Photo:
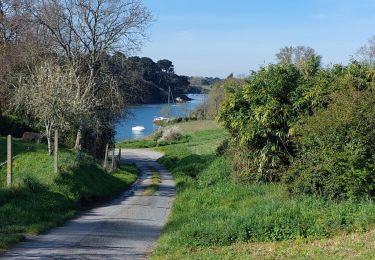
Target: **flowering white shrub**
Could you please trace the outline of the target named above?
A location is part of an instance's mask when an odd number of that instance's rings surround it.
[[[183,136],[183,134],[180,128],[176,126],[175,126],[168,128],[164,129],[161,138],[157,141],[173,141],[181,139]]]

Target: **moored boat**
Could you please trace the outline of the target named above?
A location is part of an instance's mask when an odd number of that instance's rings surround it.
[[[145,129],[145,127],[141,126],[134,126],[136,127],[132,127],[132,131],[137,132],[143,132]]]

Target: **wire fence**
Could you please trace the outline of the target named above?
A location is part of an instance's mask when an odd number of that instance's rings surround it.
[[[12,135],[7,135],[6,142],[6,154],[2,153],[2,156],[6,155],[6,161],[0,163],[0,167],[7,165],[6,166],[6,187],[11,187],[13,182],[13,161],[22,153],[29,152],[37,148],[38,148],[39,142],[32,136],[40,136],[40,134],[36,133],[29,132],[25,132],[22,138],[24,142],[17,141],[15,144]],[[54,152],[53,168],[55,173],[58,173],[58,158],[59,148],[58,141],[59,139],[58,132],[56,129],[54,137],[54,145],[53,154]],[[29,141],[36,141],[36,143],[32,143]],[[16,155],[13,153],[17,153]]]
[[[0,170],[1,174],[6,173],[6,187],[12,186],[13,174],[13,161],[19,157],[23,154],[29,153],[35,151],[42,150],[46,149],[45,145],[38,142],[28,140],[18,139],[13,140],[12,136],[8,136],[6,139],[6,153],[0,154],[2,159],[7,158],[7,160],[0,163]],[[114,171],[119,167],[121,159],[121,147],[117,151],[114,146],[110,149],[107,143],[106,147],[103,165],[103,169],[107,172],[110,173]],[[54,136],[53,161],[53,170],[55,173],[59,173],[59,157],[58,132],[56,131]],[[3,179],[4,177],[0,178]]]
[[[0,163],[0,167],[2,167],[6,165],[7,163],[7,161],[3,161],[5,162]],[[20,155],[16,155],[12,157],[12,161],[13,160],[19,156]]]
[[[103,164],[103,169],[104,169],[109,172],[111,172],[115,170],[119,167],[121,160],[121,148],[119,148],[117,154],[116,152],[116,148],[114,147],[113,146],[110,150],[108,143],[106,146],[104,159]]]

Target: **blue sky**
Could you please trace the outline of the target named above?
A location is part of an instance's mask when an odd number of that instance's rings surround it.
[[[260,66],[274,61],[275,54],[282,46],[289,46],[304,45],[313,47],[317,52],[322,55],[324,64],[337,63],[346,63],[359,47],[365,44],[370,37],[375,34],[375,0],[145,0],[145,5],[149,7],[153,13],[155,20],[149,29],[149,39],[137,55],[150,57],[155,60],[166,58],[174,62],[176,73],[192,76],[214,76],[225,77],[232,72],[236,75],[248,74],[250,70],[256,70]]]

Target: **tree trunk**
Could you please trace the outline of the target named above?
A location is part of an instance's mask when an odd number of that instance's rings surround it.
[[[74,149],[79,150],[81,149],[81,145],[82,133],[82,127],[81,125],[78,129],[76,137],[76,140]]]
[[[45,127],[46,127],[46,136],[48,148],[48,154],[51,155],[52,155],[53,151],[52,145],[51,134],[52,127],[51,126],[47,124]]]

